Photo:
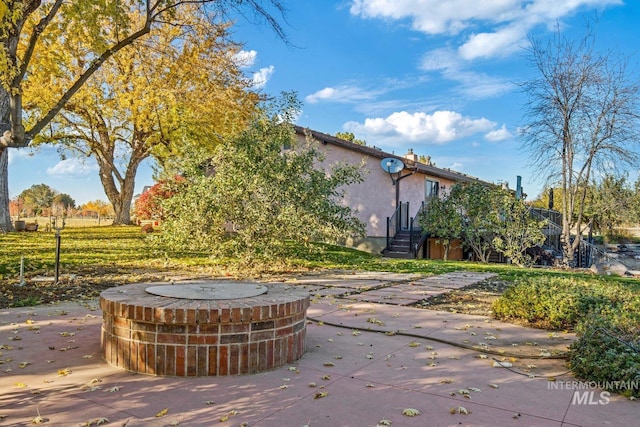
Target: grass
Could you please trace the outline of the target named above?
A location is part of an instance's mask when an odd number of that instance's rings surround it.
[[[519,278],[552,277],[581,277],[588,281],[594,279],[591,274],[547,269],[526,269],[504,264],[488,264],[454,261],[389,259],[348,248],[316,243],[309,248],[291,243],[288,256],[285,261],[265,263],[248,267],[242,260],[214,258],[204,252],[174,252],[158,245],[136,226],[102,226],[98,227],[69,227],[61,230],[60,274],[66,277],[72,275],[80,278],[76,285],[80,290],[89,283],[104,282],[104,286],[141,280],[150,275],[159,275],[172,272],[183,274],[205,274],[213,276],[258,277],[266,275],[284,275],[307,271],[333,269],[414,273],[427,276],[462,270],[497,273],[501,279],[511,282]],[[55,264],[56,233],[39,231],[0,234],[0,284],[4,289],[19,282],[21,257],[24,257],[24,272],[27,281],[36,276],[53,277]],[[638,280],[610,276],[598,280],[640,284]],[[18,300],[33,301],[30,294],[14,295],[13,306]],[[35,300],[47,301],[52,298],[36,296]],[[51,293],[61,293],[52,288]],[[78,289],[67,291],[72,294]]]

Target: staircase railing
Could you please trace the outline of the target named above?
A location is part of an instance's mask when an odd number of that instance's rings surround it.
[[[423,201],[420,207],[416,213],[415,216],[410,219],[409,232],[410,239],[409,243],[410,251],[415,259],[417,256],[418,252],[424,241],[424,239],[421,233],[421,237],[417,242],[414,243],[414,232],[420,230],[421,232],[421,228],[419,224],[419,220],[422,215],[425,205]]]
[[[401,209],[402,203],[399,203],[394,212],[390,217],[387,217],[386,242],[386,246],[385,249],[389,249],[393,238],[400,229],[401,225]]]

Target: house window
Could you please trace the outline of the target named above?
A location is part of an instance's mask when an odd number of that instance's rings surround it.
[[[439,182],[430,180],[426,179],[428,180],[425,180],[425,200],[427,200],[433,197],[437,197],[439,193]]]

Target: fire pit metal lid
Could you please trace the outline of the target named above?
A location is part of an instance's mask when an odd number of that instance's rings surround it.
[[[236,282],[220,282],[204,281],[202,282],[191,282],[188,284],[182,284],[151,286],[145,289],[148,293],[160,296],[182,299],[207,300],[223,300],[249,298],[267,293],[267,287],[256,283]]]

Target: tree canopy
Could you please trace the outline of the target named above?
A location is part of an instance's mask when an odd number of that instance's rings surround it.
[[[309,140],[304,145],[298,142],[293,128],[286,119],[297,107],[297,101],[288,96],[283,108],[269,107],[252,121],[250,127],[237,137],[224,143],[217,148],[214,156],[205,167],[199,162],[191,168],[185,168],[185,180],[179,191],[164,203],[166,216],[161,237],[178,249],[204,249],[218,255],[235,255],[250,262],[255,259],[282,259],[285,255],[288,240],[306,243],[317,241],[334,241],[354,235],[361,236],[364,232],[364,224],[356,218],[350,208],[341,204],[342,186],[363,180],[359,166],[334,164],[328,172],[315,166],[323,157],[316,147],[317,142]]]
[[[135,178],[138,167],[143,160],[153,155],[160,158],[170,155],[179,155],[184,144],[196,144],[211,148],[223,138],[239,131],[245,124],[255,106],[257,95],[250,91],[249,81],[244,78],[234,58],[240,47],[228,41],[227,24],[213,28],[191,8],[185,7],[175,12],[182,26],[158,25],[154,34],[121,50],[119,54],[109,59],[73,97],[52,121],[48,129],[36,137],[36,142],[58,144],[84,157],[93,156],[98,163],[100,179],[106,194],[115,209],[114,225],[130,223],[129,214],[134,191]],[[57,61],[47,62],[47,54],[42,61],[36,61],[35,68],[42,73],[25,86],[25,92],[33,101],[29,109],[34,117],[50,108],[50,100],[36,97],[36,93],[46,93],[50,84],[45,75],[61,67]],[[73,56],[81,56],[81,51],[74,51],[74,46],[62,49]],[[57,81],[64,86],[69,83]]]
[[[250,13],[273,28],[275,33],[287,40],[277,18],[284,15],[284,6],[277,0],[203,0],[196,2],[186,2],[179,0],[145,0],[133,2],[117,2],[98,3],[82,0],[14,0],[5,3],[7,9],[0,12],[0,70],[0,226],[11,230],[11,222],[8,213],[8,173],[7,148],[26,146],[40,133],[108,60],[127,47],[155,32],[158,27],[164,25],[182,26],[180,9],[194,7],[199,15],[216,27],[224,17],[235,11]],[[25,97],[25,84],[37,76],[42,76],[35,64],[35,52],[40,60],[62,64],[45,76],[56,90],[41,94],[49,107],[35,112],[28,109],[33,101]],[[80,52],[76,56],[70,52]]]
[[[531,156],[531,165],[547,176],[547,184],[561,189],[562,195],[560,209],[563,215],[562,241],[565,262],[572,267],[574,263],[574,254],[581,242],[581,236],[589,222],[585,220],[585,209],[589,183],[600,181],[606,174],[621,174],[625,167],[634,167],[639,163],[637,148],[640,141],[640,133],[638,107],[640,86],[628,70],[626,59],[611,52],[599,53],[595,50],[595,36],[588,28],[586,35],[580,40],[570,40],[558,30],[550,41],[532,40],[529,55],[531,66],[539,75],[521,85],[528,98],[526,124],[523,128],[524,143]]]

